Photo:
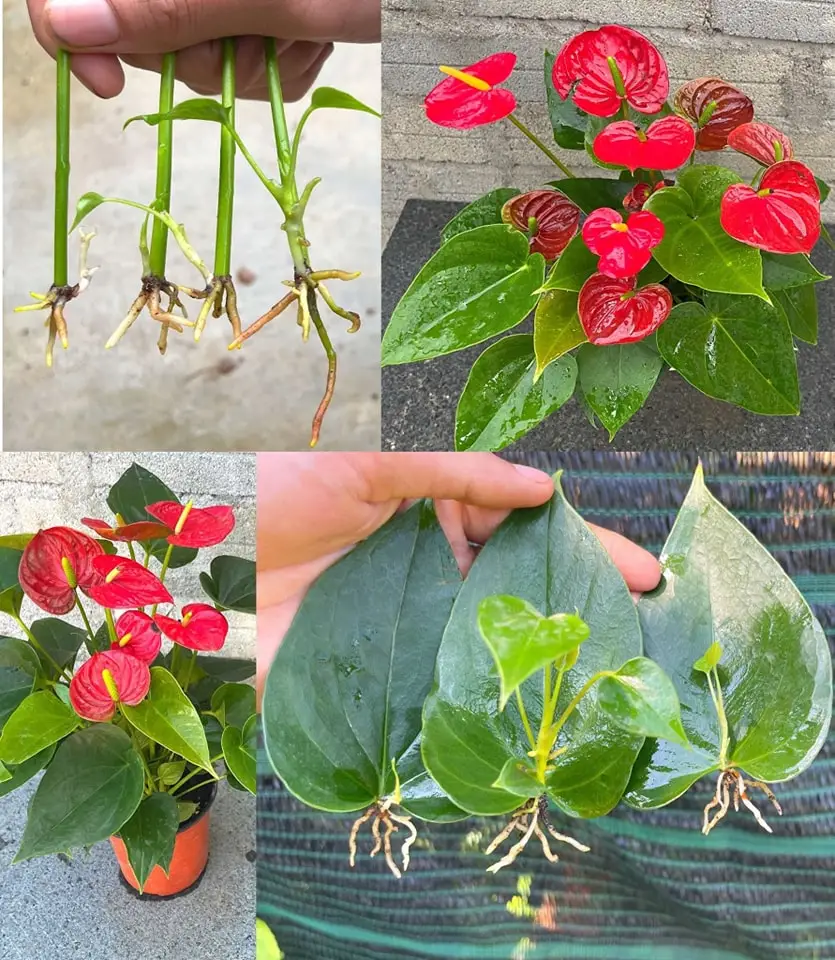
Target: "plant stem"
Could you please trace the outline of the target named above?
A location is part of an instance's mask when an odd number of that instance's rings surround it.
[[[169,567],[171,557],[173,552],[174,546],[169,544],[165,554],[159,579],[164,583]],[[159,604],[153,604],[151,615],[153,617],[156,613]]]
[[[53,285],[59,287],[68,285],[69,190],[70,168],[70,135],[71,87],[70,54],[60,48],[57,52],[56,138],[55,196],[54,225],[54,258]]]
[[[74,591],[75,597],[76,607],[79,611],[80,615],[88,634],[90,642],[88,645],[85,640],[88,651],[91,655],[95,652],[96,639],[90,622],[79,596],[77,587]]]
[[[165,120],[160,122],[158,130],[156,190],[155,205],[161,211],[170,212],[173,159],[173,120]],[[151,274],[161,277],[165,277],[168,239],[168,228],[155,218],[153,225],[150,253]],[[163,58],[160,82],[159,113],[166,114],[172,111],[174,104],[174,91],[176,64],[176,53],[166,53]]]
[[[264,41],[265,48],[266,70],[277,152],[279,170],[282,182],[291,192],[291,202],[297,202],[298,195],[292,175],[292,149],[286,119],[278,62],[276,39],[266,37]]]
[[[179,780],[175,785],[170,788],[170,793],[175,794],[186,782],[199,773],[203,773],[207,772],[203,768],[195,767],[194,769]],[[214,763],[222,759],[222,753],[216,757],[210,758],[210,763]]]
[[[196,661],[197,651],[193,650],[187,665],[184,681],[182,687],[184,692],[187,692],[191,681],[191,678]]]
[[[517,687],[515,692],[517,704],[523,725],[532,750],[536,750],[536,743],[521,695],[520,689]]]
[[[592,676],[572,699],[562,713],[553,730],[553,742],[555,743],[562,729],[569,717],[576,707],[596,682],[606,676],[614,675],[615,671],[600,671]]]
[[[507,118],[558,167],[565,176],[572,178],[576,176],[525,124],[516,117],[516,115],[511,113]]]
[[[718,672],[714,666],[711,673],[707,674],[708,685],[717,713],[720,729],[720,755],[719,759],[720,769],[725,770],[728,764],[727,755],[730,743],[729,730]],[[715,683],[715,689],[712,681],[711,674]]]
[[[40,656],[50,664],[59,676],[71,680],[72,678],[66,669],[61,667],[55,660],[42,646],[32,631],[23,621],[20,617],[12,615],[14,619],[27,636],[30,642]]]
[[[234,134],[224,125],[221,129],[218,208],[214,272],[215,276],[228,276],[231,272],[231,252],[233,221],[236,146]],[[236,81],[236,39],[228,38],[223,41],[222,105],[229,109],[230,122],[234,127],[235,119]]]
[[[111,643],[117,643],[118,641],[112,609],[108,608],[105,608],[105,616]]]

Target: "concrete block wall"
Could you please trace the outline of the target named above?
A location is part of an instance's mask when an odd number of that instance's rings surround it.
[[[433,126],[424,117],[422,98],[440,80],[437,64],[466,65],[499,50],[513,50],[520,58],[508,84],[519,100],[518,114],[547,142],[553,142],[545,101],[543,50],[555,51],[575,33],[606,23],[622,23],[642,31],[658,46],[670,66],[671,92],[690,78],[718,74],[743,89],[754,100],[757,118],[778,126],[793,138],[797,155],[827,181],[835,184],[835,0],[601,0],[421,0],[383,0],[383,229],[389,233],[408,198],[470,200],[499,185],[531,189],[554,177],[554,167],[524,138],[504,122],[464,132]],[[719,162],[753,175],[755,163],[726,150],[720,154],[702,154],[706,162]],[[600,173],[583,152],[563,151],[559,155],[580,174]],[[825,204],[824,219],[835,221],[835,196]]]
[[[235,507],[236,526],[230,537],[219,546],[202,550],[194,564],[170,572],[165,581],[179,604],[206,600],[199,583],[199,573],[207,569],[213,556],[229,554],[255,559],[255,454],[221,453],[0,453],[0,535],[36,531],[47,526],[64,525],[85,529],[79,524],[82,517],[111,518],[105,499],[111,486],[134,461],[154,473],[184,500],[193,499],[196,506],[230,504]],[[230,612],[230,635],[222,651],[225,656],[255,657],[255,617]],[[26,599],[22,617],[27,622],[46,615]],[[3,618],[0,630],[16,636],[18,628],[7,618]],[[78,617],[70,617],[73,621],[81,625]]]

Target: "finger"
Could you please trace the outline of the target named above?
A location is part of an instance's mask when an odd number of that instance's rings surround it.
[[[475,550],[471,546],[464,528],[463,513],[464,507],[460,502],[453,500],[436,500],[434,506],[439,523],[449,543],[461,573],[465,577],[468,573],[475,558]]]
[[[72,57],[71,62],[72,72],[81,83],[90,91],[100,97],[107,99],[117,96],[122,92],[125,82],[124,70],[117,56],[108,54],[79,54]]]
[[[598,537],[624,578],[630,591],[640,593],[652,590],[659,585],[661,577],[661,568],[656,558],[646,550],[616,532],[589,524],[590,528]]]

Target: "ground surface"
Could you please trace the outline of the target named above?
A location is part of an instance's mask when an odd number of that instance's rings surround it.
[[[42,363],[46,339],[41,314],[12,314],[12,307],[27,302],[29,290],[44,291],[51,282],[54,65],[31,37],[25,3],[4,0],[5,334],[5,449],[281,450],[306,448],[311,420],[325,386],[325,359],[318,341],[303,345],[294,318],[276,321],[233,358],[240,363],[229,370],[227,321],[212,321],[199,346],[186,336],[174,338],[164,359],[156,351],[157,325],[145,317],[115,351],[102,348],[139,291],[138,213],[112,204],[95,211],[90,221],[100,232],[91,252],[91,263],[103,265],[87,294],[68,309],[71,349],[57,356],[54,372]],[[321,448],[373,449],[379,447],[379,162],[379,126],[375,118],[346,111],[323,111],[306,129],[300,164],[302,183],[316,174],[324,179],[313,198],[307,220],[314,265],[363,270],[363,278],[340,289],[344,305],[364,316],[364,331],[348,337],[343,319],[327,318],[340,356],[340,382]],[[156,77],[130,70],[125,94],[112,101],[101,101],[74,85],[71,202],[87,190],[149,202],[153,195],[155,132],[138,124],[122,133],[125,118],[155,109],[158,84]],[[257,279],[239,290],[242,316],[251,322],[280,298],[291,267],[276,205],[241,158],[238,165],[233,271],[246,267]],[[219,133],[214,125],[190,122],[179,125],[175,142],[174,214],[188,226],[190,238],[210,266],[213,254]],[[379,47],[337,47],[319,81],[345,89],[374,106],[379,103]],[[274,144],[268,106],[262,103],[241,103],[238,122],[241,136],[264,167],[274,170]],[[195,283],[199,277],[175,250],[168,272],[181,282]],[[79,249],[74,237],[71,243],[71,274]],[[292,126],[302,106],[290,105]],[[177,100],[195,95],[180,86]]]

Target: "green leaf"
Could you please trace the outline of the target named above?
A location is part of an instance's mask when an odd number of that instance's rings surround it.
[[[185,760],[161,762],[156,771],[157,777],[161,783],[167,786],[173,786],[181,780],[185,772],[186,764]]]
[[[656,663],[644,657],[637,657],[628,661],[613,674],[600,679],[598,695],[601,708],[620,726],[628,732],[642,736],[669,740],[687,746],[687,739],[682,725],[679,700],[671,680]]]
[[[0,798],[10,793],[27,782],[49,764],[55,751],[54,744],[23,763],[10,768],[11,779],[0,782]]]
[[[0,612],[5,613],[15,618],[19,616],[24,595],[19,583],[18,572],[23,550],[0,544]]]
[[[78,727],[82,722],[78,715],[51,692],[43,690],[31,694],[23,700],[6,722],[0,737],[0,760],[9,764],[21,764],[65,737]]]
[[[581,233],[574,236],[556,262],[545,282],[543,290],[564,290],[578,292],[586,281],[596,272],[599,258],[589,250],[582,237]]]
[[[33,690],[40,668],[40,663],[33,647],[21,639],[0,636],[0,730],[2,730],[9,717]]]
[[[121,476],[111,488],[107,498],[107,503],[112,512],[121,516],[126,524],[142,521],[155,521],[154,517],[147,513],[146,507],[160,501],[182,502],[167,485],[152,473],[134,462]],[[169,563],[169,569],[175,569],[191,563],[197,557],[197,549],[174,547]],[[153,556],[161,562],[164,558],[169,545],[164,538],[148,542]]]
[[[44,618],[33,622],[30,628],[41,647],[61,668],[71,668],[74,664],[79,650],[88,637],[86,631],[58,618]],[[38,653],[42,673],[51,679],[57,679],[56,670],[50,661]],[[109,634],[107,646],[109,647]]]
[[[588,637],[588,627],[580,618],[571,614],[560,613],[545,617],[522,598],[504,595],[488,596],[480,602],[477,615],[478,630],[496,662],[500,681],[499,709],[504,710],[508,700],[526,679],[580,646]]]
[[[580,344],[586,342],[587,338],[578,317],[577,308],[577,298],[571,291],[551,290],[542,296],[536,308],[534,322],[534,350],[536,359],[535,380],[539,378],[548,365],[566,354]]]
[[[535,767],[529,759],[520,760],[512,757],[506,763],[493,786],[523,799],[528,799],[539,795],[542,791],[542,785],[537,779]]]
[[[395,309],[383,338],[382,355],[384,365],[400,364],[445,355],[482,342],[519,324],[535,307],[538,290],[544,282],[545,259],[539,254],[529,255],[529,239],[521,232],[502,224],[491,224],[459,234],[444,244],[421,270]]]
[[[476,628],[481,600],[500,593],[519,597],[547,616],[571,610],[587,624],[590,632],[573,669],[565,674],[557,707],[558,716],[591,676],[602,670],[615,670],[630,658],[641,654],[641,638],[635,605],[620,573],[596,536],[568,504],[558,484],[553,499],[542,507],[515,511],[490,538],[478,556],[459,593],[437,657],[436,683],[425,703],[422,753],[427,769],[450,799],[469,812],[486,816],[507,813],[519,807],[519,794],[494,786],[509,760],[524,761],[530,748],[513,702],[502,713],[495,710],[501,688],[492,656]],[[545,790],[561,809],[575,816],[591,817],[606,814],[621,798],[643,738],[627,734],[600,709],[594,686],[564,726],[558,746],[565,747],[546,779]],[[531,724],[536,728],[540,722],[542,685],[532,678],[522,686]]]
[[[169,793],[155,792],[144,799],[131,817],[121,828],[120,835],[126,847],[129,863],[137,880],[141,894],[153,869],[158,865],[168,875],[179,824],[177,801]]]
[[[291,792],[309,806],[335,812],[359,810],[394,791],[393,758],[398,763],[419,734],[421,706],[433,682],[435,655],[461,580],[457,565],[430,504],[420,503],[397,516],[322,574],[310,588],[274,659],[266,682],[262,710],[265,747],[273,768]]]
[[[233,726],[227,726],[224,730],[222,736],[222,748],[225,762],[227,767],[238,781],[252,794],[256,794],[256,772],[257,728],[256,724],[250,724],[247,730],[247,737],[240,728]]]
[[[196,665],[209,676],[227,682],[241,682],[254,676],[256,672],[256,659],[233,658],[198,654],[196,661]]]
[[[498,188],[477,199],[465,207],[445,225],[440,236],[442,245],[460,234],[484,225],[503,223],[501,213],[506,202],[515,196],[519,195],[521,191],[515,188]]]
[[[533,337],[527,333],[503,338],[486,349],[472,367],[457,408],[455,439],[456,450],[500,450],[522,436],[565,404],[573,394],[577,372],[576,362],[572,356],[565,356],[549,365],[537,379]]]
[[[820,200],[821,204],[824,203],[829,196],[832,188],[823,180],[821,178],[815,177],[817,183],[820,191]]]
[[[101,205],[106,202],[106,198],[95,192],[87,192],[77,201],[75,216],[69,232],[74,232],[83,220],[91,213]]]
[[[12,534],[0,536],[0,548],[5,549],[10,549],[22,552],[35,536],[35,534],[29,533],[23,534]]]
[[[662,358],[643,342],[613,346],[599,346],[584,344],[577,353],[578,381],[583,400],[607,430],[610,442],[622,427],[642,408],[654,386],[664,365]]]
[[[232,556],[218,556],[211,561],[209,574],[203,571],[200,575],[200,582],[204,591],[211,601],[225,610],[231,610],[255,615],[256,611],[255,590],[255,561]]]
[[[400,781],[401,804],[419,819],[434,822],[455,822],[468,818],[468,813],[457,806],[450,800],[426,770],[421,755],[421,738],[419,734],[397,762],[397,769]]]
[[[818,335],[818,309],[816,288],[809,284],[804,286],[781,290],[768,290],[772,300],[785,314],[792,334],[797,338],[813,345],[817,343]]]
[[[121,705],[121,709],[125,717],[135,728],[155,742],[214,776],[214,771],[211,765],[206,738],[199,714],[174,677],[164,667],[151,667],[151,685],[147,697],[136,706]]]
[[[90,846],[116,833],[133,814],[142,799],[144,776],[142,761],[125,732],[110,724],[96,724],[72,734],[60,744],[30,803],[28,817],[22,841],[14,862],[54,853],[68,853],[73,847]]]
[[[10,770],[0,761],[0,785],[7,783],[12,780],[12,774]]]
[[[217,122],[225,126],[231,126],[231,108],[224,107],[218,101],[208,98],[193,98],[178,104],[169,112],[133,116],[124,123],[123,130],[136,121],[142,121],[151,126],[156,126],[163,121],[174,120],[200,120]]]
[[[332,87],[324,86],[315,89],[312,94],[309,109],[313,110],[322,108],[350,110],[368,113],[379,118],[381,114],[375,109],[363,103],[347,92]]]
[[[763,251],[762,255],[763,267],[763,284],[769,290],[783,290],[817,283],[830,279],[828,275],[820,273],[814,266],[808,256],[801,254],[782,255]]]
[[[624,199],[635,184],[631,181],[624,181],[608,178],[579,177],[550,181],[548,185],[558,189],[572,200],[587,214],[601,207],[607,207],[620,210]]]
[[[657,333],[657,344],[662,357],[690,383],[708,396],[733,403],[755,413],[775,415],[798,414],[801,407],[794,345],[786,316],[781,309],[749,297],[720,295],[707,293],[704,306],[694,302],[678,303]]]
[[[720,662],[722,655],[722,647],[718,642],[714,641],[703,655],[694,662],[693,667],[696,670],[706,674],[711,672]]]
[[[664,224],[665,234],[661,243],[653,249],[653,256],[669,274],[681,281],[710,291],[731,294],[752,295],[768,302],[762,279],[762,260],[760,251],[729,236],[719,222],[721,197],[729,185],[742,182],[734,172],[721,167],[699,165],[686,168],[679,176],[676,186],[663,189],[651,195],[643,208],[659,217]]]
[[[243,683],[225,683],[218,687],[212,695],[211,704],[212,711],[222,726],[235,726],[242,728],[249,717],[255,713],[255,690],[251,685]]]
[[[724,695],[731,745],[728,761],[755,778],[768,782],[787,780],[808,767],[826,739],[832,710],[832,667],[826,637],[799,590],[766,548],[708,492],[700,466],[660,557],[665,570],[663,584],[651,594],[644,594],[638,604],[646,652],[674,682],[681,704],[683,726],[693,749],[689,751],[667,742],[649,740],[636,765],[626,798],[629,805],[651,809],[671,802],[699,778],[719,768],[720,727],[705,675],[694,668],[694,662],[717,642],[723,654],[717,670]]]
[[[544,74],[547,104],[555,142],[564,149],[584,150],[586,130],[590,116],[578,108],[570,97],[563,101],[553,85],[552,74],[556,56],[546,49],[544,56]]]

